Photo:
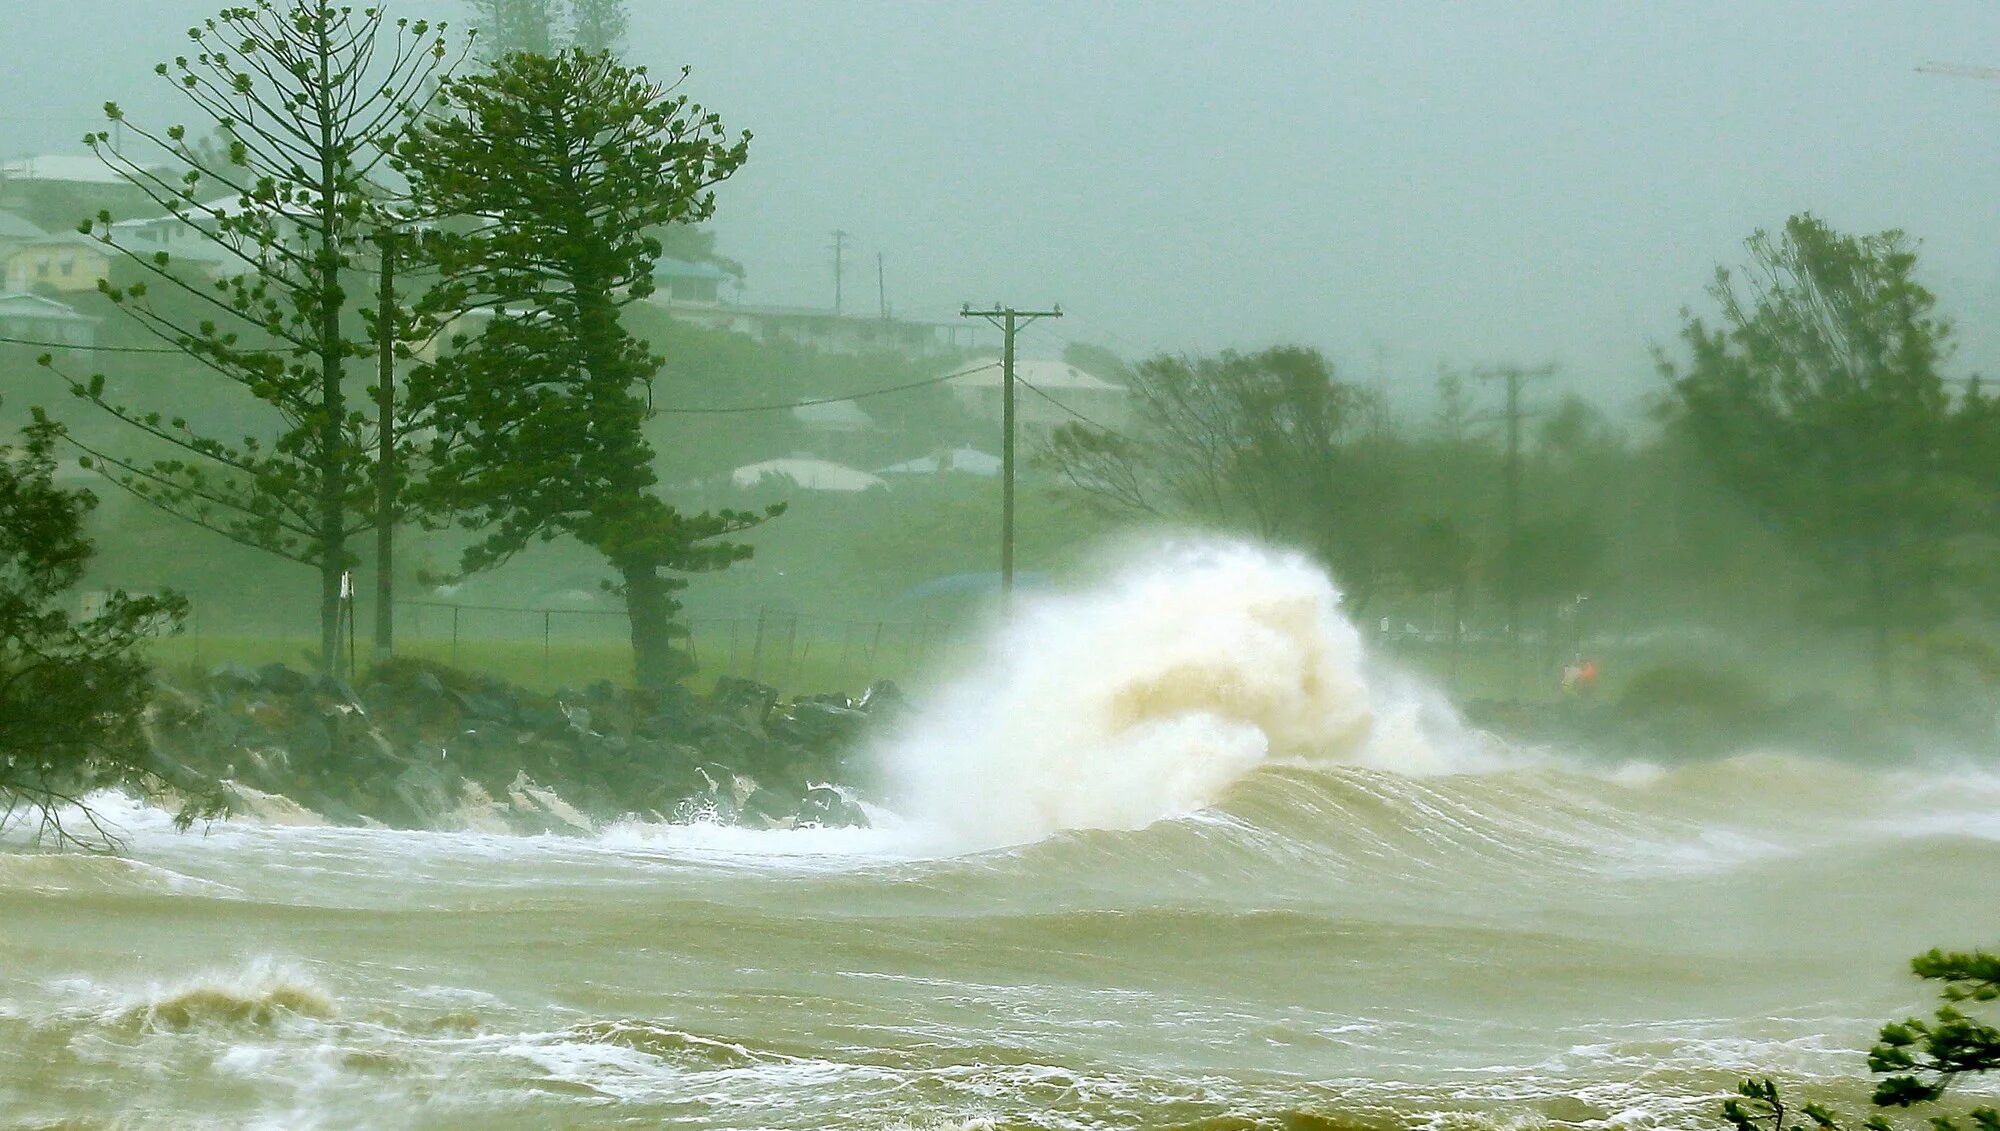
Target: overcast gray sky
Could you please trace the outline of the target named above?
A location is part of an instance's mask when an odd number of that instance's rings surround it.
[[[851,232],[850,307],[873,309],[875,253],[886,256],[889,298],[899,314],[948,318],[961,302],[1062,303],[1074,316],[1054,329],[1130,353],[1303,342],[1328,348],[1354,375],[1427,386],[1437,363],[1558,362],[1568,384],[1622,403],[1653,386],[1647,343],[1671,339],[1681,305],[1698,302],[1715,263],[1737,259],[1743,236],[1806,208],[1849,230],[1901,227],[1923,240],[1927,279],[1962,325],[1961,369],[2000,374],[2000,82],[1916,74],[1924,60],[2000,66],[2000,2],[1910,3],[1109,3],[633,2],[632,58],[660,67],[693,65],[692,93],[755,138],[750,165],[721,193],[720,241],[750,272],[746,301],[831,305],[831,230]],[[149,69],[216,0],[0,0],[0,154],[69,150],[107,97],[156,120],[175,113]],[[457,15],[456,4],[390,0],[399,13]]]

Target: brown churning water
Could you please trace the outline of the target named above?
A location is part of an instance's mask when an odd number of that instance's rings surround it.
[[[1775,751],[1663,769],[1509,750],[1458,727],[1432,695],[1376,667],[1337,612],[1333,586],[1299,559],[1214,543],[1160,549],[1089,590],[1030,607],[885,747],[898,794],[876,829],[768,832],[627,822],[588,838],[330,828],[290,812],[175,835],[164,813],[105,797],[131,841],[124,859],[0,853],[0,1127],[927,1127],[1714,1126],[1715,1097],[1748,1072],[1818,1080],[1829,1100],[1862,1102],[1862,1049],[1877,1023],[1926,1005],[1903,961],[1928,946],[1991,944],[2000,853],[2000,774],[1949,764],[1866,770]]]

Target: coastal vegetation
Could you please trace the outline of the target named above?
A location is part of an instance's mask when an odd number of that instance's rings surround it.
[[[1881,1076],[1872,1094],[1872,1104],[1881,1109],[1908,1109],[1939,1104],[1953,1086],[2000,1069],[2000,1029],[1964,1009],[2000,1001],[2000,954],[1983,950],[1951,953],[1936,948],[1910,960],[1914,975],[1937,984],[1942,1003],[1929,1019],[1914,1017],[1884,1025],[1867,1056],[1868,1069]],[[1807,1103],[1795,1109],[1788,1105],[1779,1086],[1769,1077],[1742,1081],[1737,1096],[1725,1101],[1721,1115],[1735,1131],[1837,1131],[1843,1123],[1825,1104]],[[1935,1131],[1993,1131],[2000,1126],[2000,1108],[1975,1104],[1961,1113],[1932,1115],[1925,1123]],[[1894,1125],[1881,1113],[1862,1123],[1870,1131],[1892,1131]]]

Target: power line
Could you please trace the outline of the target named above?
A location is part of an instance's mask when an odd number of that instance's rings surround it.
[[[1108,426],[1102,424],[1069,406],[1032,383],[1017,377],[1019,383],[1060,410],[1088,425],[1112,436],[1129,441],[1129,437]]]
[[[976,311],[967,304],[961,308],[961,317],[983,319],[1003,331],[1002,384],[1002,532],[1000,565],[1001,597],[1004,612],[1011,602],[1014,574],[1016,508],[1016,336],[1019,329],[1040,320],[1064,317],[1060,305],[1046,311],[1023,311],[997,304],[992,309]]]
[[[855,393],[773,404],[717,407],[673,408],[655,408],[654,414],[686,415],[748,413],[780,410],[868,398],[935,385],[992,367],[994,362],[986,362],[972,368],[908,383]],[[4,336],[0,336],[0,343],[35,347],[53,351],[64,350],[156,355],[167,354],[186,354],[186,350],[170,347],[138,347],[87,345],[47,342]]]
[[[97,352],[141,354],[182,354],[188,351],[173,347],[142,347],[87,345],[38,341],[12,337],[0,336],[0,343],[36,347],[51,350],[76,350]]]
[[[994,367],[994,363],[989,361],[968,369],[903,384],[855,393],[813,398],[776,404],[683,408],[656,408],[654,414],[695,415],[749,413],[773,411],[863,399],[931,386]]]
[[[1086,318],[1078,319],[1067,311],[1065,315],[1082,324],[1082,329],[1107,338],[1130,351],[1130,360],[1137,361],[1149,351],[1105,326]],[[1044,323],[1041,329],[1068,345],[1086,344],[1055,329],[1053,325]]]

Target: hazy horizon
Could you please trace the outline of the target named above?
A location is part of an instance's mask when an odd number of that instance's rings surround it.
[[[1991,205],[2000,83],[1916,72],[1919,63],[1993,64],[1977,45],[2000,43],[2000,6],[1767,4],[1745,13],[1717,3],[1569,11],[1562,6],[1022,5],[967,9],[873,2],[835,5],[639,5],[626,54],[659,70],[693,66],[688,91],[754,140],[750,165],[720,192],[719,247],[748,268],[744,301],[831,306],[833,229],[850,232],[847,310],[876,309],[876,253],[884,255],[889,303],[903,317],[951,319],[962,301],[1064,306],[1072,317],[1024,337],[1024,349],[1051,353],[1068,337],[1135,354],[1299,342],[1326,348],[1351,375],[1417,395],[1440,365],[1556,362],[1566,385],[1621,407],[1654,390],[1648,344],[1671,342],[1682,305],[1701,305],[1715,264],[1740,261],[1743,238],[1808,208],[1848,232],[1900,227],[1922,241],[1923,276],[1962,331],[1955,375],[2000,371],[2000,334],[1989,314],[2000,293],[2000,215]],[[184,117],[150,66],[182,48],[187,23],[216,10],[215,0],[165,0],[144,6],[79,0],[48,21],[12,0],[0,6],[16,61],[7,74],[0,156],[74,151],[108,98],[152,124]],[[463,21],[457,4],[396,3],[394,12]]]

